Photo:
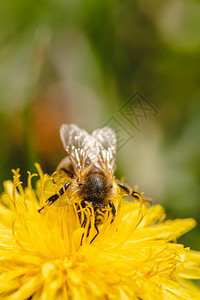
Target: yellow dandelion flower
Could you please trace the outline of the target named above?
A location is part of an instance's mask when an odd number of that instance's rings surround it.
[[[194,227],[196,222],[192,219],[180,219],[164,221],[165,215],[164,209],[159,205],[148,207],[143,203],[137,202],[126,202],[119,193],[114,200],[118,211],[113,221],[108,211],[105,212],[104,220],[99,227],[99,235],[91,242],[96,232],[94,225],[94,214],[92,207],[80,208],[76,196],[71,195],[73,199],[69,200],[65,192],[58,201],[39,214],[38,210],[48,198],[60,189],[61,182],[53,181],[51,177],[43,173],[37,164],[40,178],[37,182],[36,189],[32,189],[31,180],[33,175],[29,174],[27,186],[24,190],[20,181],[19,170],[14,171],[14,180],[4,182],[5,191],[1,198],[0,215],[0,299],[82,299],[180,299],[200,299],[200,291],[190,279],[200,279],[200,253],[193,251],[175,242],[177,238]],[[87,215],[85,227],[81,227],[83,216]]]

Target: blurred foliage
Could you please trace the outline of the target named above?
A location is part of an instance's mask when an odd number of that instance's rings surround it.
[[[11,169],[21,167],[23,182],[26,177],[26,170],[34,171],[34,161],[40,162],[46,172],[52,172],[64,154],[59,137],[59,127],[64,122],[73,122],[90,131],[104,125],[113,115],[134,138],[119,151],[117,176],[124,175],[128,182],[133,185],[137,183],[145,193],[154,198],[156,203],[162,202],[166,209],[168,217],[194,217],[199,223],[200,205],[200,145],[199,141],[200,121],[200,37],[199,33],[200,19],[200,2],[195,0],[187,1],[176,0],[120,1],[75,1],[53,0],[20,1],[9,0],[0,2],[0,112],[0,146],[0,182],[12,177]],[[136,131],[129,121],[120,114],[120,109],[130,95],[137,90],[141,91],[157,110],[159,114],[155,117],[149,115],[147,120],[143,120],[140,132]],[[200,248],[200,233],[198,227],[193,232],[182,238],[182,242],[196,249]]]

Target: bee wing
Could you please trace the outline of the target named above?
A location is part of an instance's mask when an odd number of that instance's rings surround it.
[[[92,138],[85,130],[81,129],[77,126],[74,124],[63,124],[60,129],[60,135],[64,148],[67,153],[69,157],[75,172],[77,176],[79,176],[81,171],[86,167],[86,163],[89,153],[89,149],[92,142]]]
[[[114,172],[115,167],[116,149],[116,134],[114,130],[112,128],[108,127],[103,127],[103,128],[93,131],[92,136],[93,137],[94,137],[96,141],[95,145],[96,151],[96,155],[93,155],[90,159],[97,167],[102,168],[113,174]]]

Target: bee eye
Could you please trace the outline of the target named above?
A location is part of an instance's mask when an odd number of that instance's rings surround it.
[[[79,187],[82,186],[84,185],[82,183],[78,183]]]

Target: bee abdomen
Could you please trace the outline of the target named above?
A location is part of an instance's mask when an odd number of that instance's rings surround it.
[[[96,173],[90,173],[86,178],[85,184],[82,189],[82,194],[85,201],[91,201],[98,202],[102,202],[105,198],[107,194],[108,189],[106,177],[102,174]]]

